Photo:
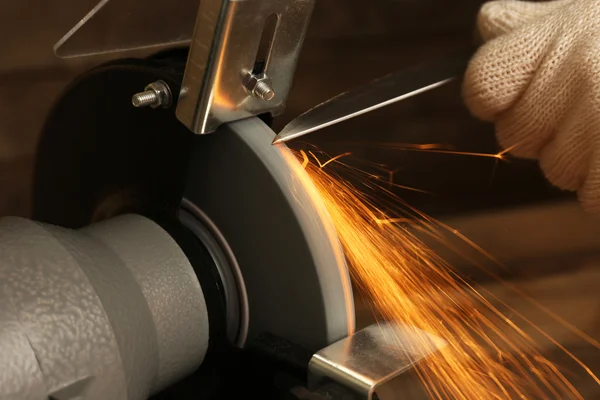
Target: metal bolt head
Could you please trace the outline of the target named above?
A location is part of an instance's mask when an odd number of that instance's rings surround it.
[[[146,86],[145,91],[140,93],[134,94],[132,98],[132,104],[136,107],[144,107],[149,106],[153,108],[161,107],[166,108],[170,107],[172,100],[171,90],[165,82],[161,81],[156,81]]]
[[[254,97],[261,100],[268,101],[272,100],[275,96],[275,93],[272,87],[270,79],[265,74],[255,75],[251,74],[245,79],[244,85],[248,92]]]

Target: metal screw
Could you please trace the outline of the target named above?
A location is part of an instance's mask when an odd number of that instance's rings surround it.
[[[146,86],[145,91],[143,92],[137,93],[132,96],[132,103],[135,108],[151,106],[153,108],[161,107],[166,108],[171,105],[171,92],[169,87],[164,81],[156,81]]]
[[[244,83],[244,85],[250,94],[254,97],[261,100],[268,101],[272,100],[275,96],[275,92],[271,85],[269,78],[265,74],[255,75],[249,74]]]
[[[132,98],[132,103],[136,108],[150,106],[157,104],[159,101],[159,96],[153,91],[146,91],[139,93],[135,94]]]
[[[254,96],[266,101],[270,101],[275,95],[275,93],[273,89],[269,83],[265,81],[259,81],[254,88],[253,93]]]

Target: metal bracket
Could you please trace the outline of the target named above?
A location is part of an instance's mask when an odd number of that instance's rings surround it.
[[[266,113],[276,116],[284,111],[300,52],[314,6],[314,0],[201,0],[176,113],[178,119],[194,133],[204,134],[213,132],[222,124]]]
[[[360,400],[409,398],[411,399],[420,398],[424,393],[420,387],[409,387],[398,383],[398,378],[408,372],[425,359],[446,346],[445,341],[417,328],[391,323],[382,323],[370,326],[317,352],[312,358],[309,364],[308,388],[312,391],[317,391],[329,383],[336,383],[352,391],[354,395],[353,400]]]

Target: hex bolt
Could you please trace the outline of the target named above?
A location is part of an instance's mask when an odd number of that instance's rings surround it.
[[[244,85],[248,92],[254,97],[261,100],[268,101],[272,100],[275,96],[274,90],[268,77],[264,73],[259,75],[249,75],[244,83]]]
[[[152,108],[156,108],[160,107],[167,108],[171,105],[171,91],[168,85],[162,81],[156,81],[146,86],[145,91],[143,92],[137,93],[132,96],[132,105],[137,108],[150,106]]]

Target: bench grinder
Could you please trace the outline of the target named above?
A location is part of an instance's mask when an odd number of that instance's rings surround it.
[[[250,398],[331,399],[370,399],[390,381],[427,354],[400,357],[388,354],[387,340],[397,340],[398,328],[389,323],[355,332],[352,288],[343,253],[329,217],[301,167],[286,146],[271,146],[275,133],[268,127],[271,119],[283,112],[313,6],[313,0],[204,0],[195,15],[188,7],[181,15],[195,20],[195,27],[162,51],[143,59],[118,58],[86,72],[67,87],[50,112],[41,136],[35,170],[33,219],[3,218],[0,222],[0,400],[100,400]],[[75,40],[95,19],[100,6],[57,45],[57,54],[83,55]],[[108,40],[88,52],[116,50]]]

